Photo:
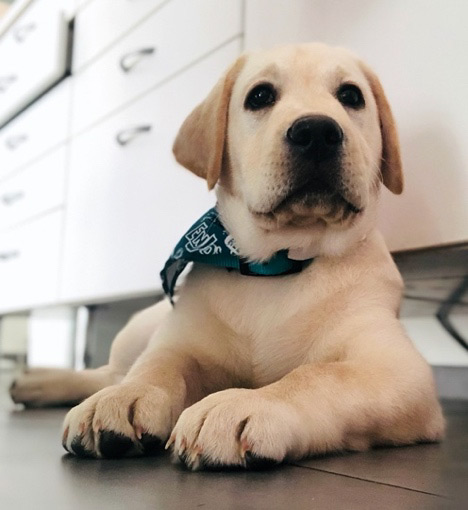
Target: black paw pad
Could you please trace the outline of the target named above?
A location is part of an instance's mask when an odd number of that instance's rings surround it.
[[[162,452],[164,448],[161,440],[159,437],[144,433],[140,440],[145,455],[154,455]]]
[[[275,467],[279,464],[277,460],[265,457],[259,456],[249,451],[246,451],[245,456],[246,468],[250,470],[266,470],[271,469]]]
[[[109,458],[121,458],[130,451],[133,447],[133,443],[131,439],[127,437],[122,434],[117,433],[113,431],[101,431],[99,441],[99,447],[102,457]]]
[[[93,452],[89,450],[84,447],[81,441],[82,440],[81,436],[75,436],[71,444],[71,451],[67,448],[65,443],[66,442],[62,443],[65,449],[71,453],[74,453],[76,456],[90,458],[94,456]]]

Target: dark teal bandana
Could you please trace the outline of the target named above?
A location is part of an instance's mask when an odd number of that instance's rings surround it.
[[[174,289],[178,278],[189,262],[193,262],[206,264],[238,271],[241,275],[260,276],[277,276],[298,273],[314,259],[300,261],[289,259],[287,255],[287,250],[283,250],[274,254],[272,258],[265,262],[250,262],[240,257],[233,238],[225,229],[219,218],[216,208],[212,208],[199,219],[179,241],[160,274],[164,291],[173,304]]]

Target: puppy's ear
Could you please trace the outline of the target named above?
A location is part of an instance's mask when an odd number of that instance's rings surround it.
[[[218,180],[221,172],[225,147],[229,105],[232,89],[236,79],[245,62],[245,56],[241,56],[227,71],[214,87],[208,96],[185,120],[180,129],[173,146],[173,152],[177,161],[182,165],[197,175],[206,179],[209,189],[213,188]]]
[[[382,140],[382,149],[381,172],[383,183],[389,190],[395,194],[402,194],[404,184],[399,141],[395,121],[391,109],[379,80],[373,71],[364,64],[360,63],[363,70],[370,85],[377,104],[380,121]]]

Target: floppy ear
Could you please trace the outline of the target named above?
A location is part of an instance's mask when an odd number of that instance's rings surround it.
[[[395,194],[401,194],[403,190],[403,175],[399,141],[395,121],[391,109],[379,80],[373,71],[369,69],[366,65],[361,63],[363,70],[370,85],[377,104],[380,121],[382,144],[381,174],[384,185]]]
[[[242,56],[233,64],[215,86],[208,96],[185,120],[180,129],[173,146],[173,152],[177,161],[182,165],[197,175],[206,179],[209,189],[213,188],[218,180],[221,172],[225,147],[229,105],[232,89],[236,79],[245,62],[246,57]]]

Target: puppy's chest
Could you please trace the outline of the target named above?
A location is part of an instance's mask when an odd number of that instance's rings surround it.
[[[248,354],[251,364],[252,384],[255,386],[262,386],[278,380],[291,371],[306,362],[312,341],[310,336],[296,334],[285,325],[278,327],[252,337],[244,337],[247,344]]]
[[[217,314],[235,336],[235,341],[244,358],[249,360],[254,385],[260,386],[277,380],[295,368],[308,360],[313,345],[319,340],[320,334],[317,324],[318,318],[317,314],[320,310],[319,295],[320,289],[313,289],[306,275],[267,278],[257,277],[225,277],[221,275],[214,284],[213,295]]]

